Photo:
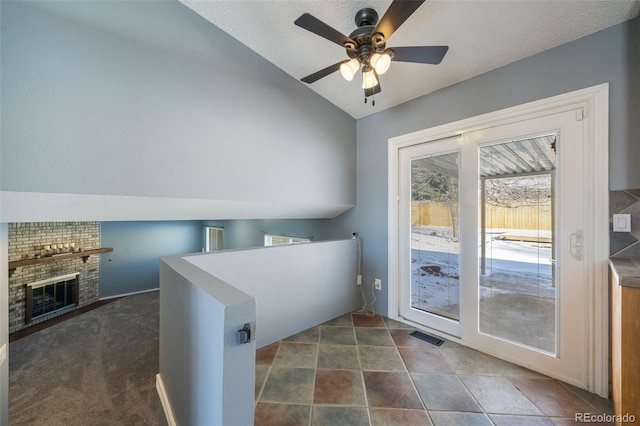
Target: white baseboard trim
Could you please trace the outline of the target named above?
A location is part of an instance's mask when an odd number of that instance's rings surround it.
[[[156,289],[151,289],[134,292],[127,293],[118,295],[103,297],[98,300],[106,300],[123,297],[128,296],[156,291],[159,291],[159,288],[154,288]]]
[[[164,386],[161,376],[158,373],[156,376],[156,387],[160,401],[164,411],[165,417],[169,426],[176,426],[177,424],[174,417]]]

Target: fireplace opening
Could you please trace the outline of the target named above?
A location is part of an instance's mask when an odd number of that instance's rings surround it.
[[[78,302],[79,273],[73,273],[27,284],[26,299],[26,324],[39,320],[50,318],[73,309],[77,306]]]

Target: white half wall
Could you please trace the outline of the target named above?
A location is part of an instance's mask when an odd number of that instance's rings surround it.
[[[186,260],[245,293],[255,297],[257,302],[256,314],[257,322],[256,343],[259,348],[354,310],[359,306],[361,294],[356,284],[358,253],[357,241],[350,239],[268,247],[262,247],[245,250],[217,252],[184,256]]]
[[[359,292],[356,283],[358,248],[356,239],[178,256],[163,257],[160,262],[160,372],[157,378],[157,386],[168,425],[253,425],[255,369],[255,353],[256,349],[356,309],[359,302]],[[249,344],[238,344],[236,334],[246,323],[255,324]]]
[[[160,265],[160,368],[158,382],[162,384],[162,404],[168,424],[184,426],[212,425],[252,425],[255,387],[255,341],[242,345],[236,342],[236,331],[242,329],[243,325],[255,321],[255,299],[247,295],[196,267],[179,256],[162,258]]]

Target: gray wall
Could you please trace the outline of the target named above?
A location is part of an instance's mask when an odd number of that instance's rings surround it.
[[[181,219],[202,219],[202,209],[212,209],[209,218],[273,218],[301,216],[261,216],[261,211],[234,211],[238,216],[221,217],[213,213],[233,203],[269,203],[282,213],[297,205],[311,206],[306,217],[331,217],[355,203],[355,120],[178,2],[74,2],[33,2],[3,2],[2,29],[2,106],[2,135],[1,158],[2,190],[26,193],[79,194],[92,201],[72,210],[75,220],[133,220],[150,218],[138,217],[136,204],[121,218],[122,209],[113,212],[118,217],[78,217],[79,213],[102,204],[104,213],[112,210],[114,202],[126,203],[127,199],[111,199],[107,196],[126,196],[152,203],[160,199],[182,198],[201,208],[186,211],[187,202],[165,206],[168,211],[184,205]],[[50,196],[37,199],[42,214],[59,207]],[[15,203],[5,207],[13,221],[18,221]],[[162,212],[154,212],[153,220],[162,220]],[[286,167],[278,167],[286,159]]]
[[[411,132],[607,82],[610,82],[610,189],[636,188],[640,186],[640,123],[638,119],[640,111],[640,19],[633,20],[487,73],[368,117],[358,120],[357,141],[357,207],[331,222],[326,232],[328,239],[356,229],[363,240],[364,282],[367,286],[376,277],[383,279],[383,291],[378,293],[377,310],[386,313],[387,309],[387,208],[388,139]]]
[[[161,222],[101,222],[101,246],[106,247],[113,247],[113,252],[102,255],[100,271],[100,294],[101,298],[155,289],[159,289],[159,258],[162,256],[198,252],[202,249],[202,226],[200,221],[165,221]]]

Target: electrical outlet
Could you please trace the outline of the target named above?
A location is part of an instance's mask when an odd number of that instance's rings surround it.
[[[357,284],[358,286],[362,285],[362,275],[357,275]]]
[[[631,214],[613,214],[613,232],[631,232]]]
[[[5,344],[0,347],[0,364],[2,364],[6,359],[7,355],[6,344]]]
[[[382,283],[381,279],[375,279],[374,282],[374,288],[377,290],[381,290],[382,288]]]

